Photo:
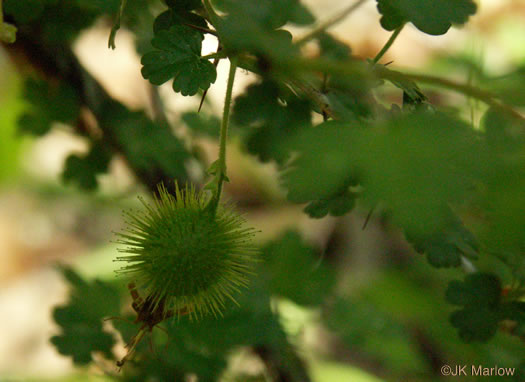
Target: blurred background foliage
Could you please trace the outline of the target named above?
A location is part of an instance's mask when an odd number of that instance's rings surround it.
[[[183,98],[166,85],[156,88],[140,78],[140,55],[151,51],[155,17],[161,13],[168,26],[193,13],[174,13],[173,3],[190,11],[196,2],[167,2],[171,8],[156,0],[128,0],[115,51],[107,50],[107,39],[119,6],[119,1],[2,0],[6,19],[19,27],[16,44],[0,48],[0,292],[0,380],[33,381],[192,380],[207,381],[440,381],[443,364],[516,367],[515,381],[525,380],[525,312],[522,303],[525,274],[525,171],[523,126],[471,97],[409,82],[391,81],[377,87],[364,78],[327,80],[329,101],[335,121],[323,122],[322,110],[271,81],[246,73],[237,79],[229,148],[227,196],[261,233],[256,238],[264,257],[250,286],[221,318],[192,322],[183,318],[163,323],[138,345],[136,356],[119,374],[114,362],[125,354],[125,347],[138,327],[118,318],[103,322],[110,315],[134,321],[125,282],[114,277],[116,249],[112,232],[123,228],[122,209],[140,208],[136,195],[148,195],[160,181],[171,185],[173,179],[203,184],[207,167],[215,158],[227,64],[218,64],[218,77],[197,115],[200,97]],[[381,62],[393,62],[384,68],[405,68],[455,79],[490,91],[518,110],[525,108],[525,4],[520,1],[479,0],[477,14],[461,29],[451,29],[445,36],[429,36],[408,25]],[[326,34],[301,48],[305,57],[373,58],[390,35],[380,25],[375,1],[370,1],[330,31],[337,39]],[[305,34],[312,13],[322,21],[348,5],[339,0],[309,1],[281,20],[254,13],[265,32],[291,20],[294,37]],[[223,33],[240,49],[260,49],[255,52],[274,61],[291,46],[285,35],[231,37],[254,25],[239,17],[236,27]],[[202,55],[214,52],[218,43],[207,35]],[[226,13],[235,1],[216,1]],[[288,168],[290,152],[301,153]]]

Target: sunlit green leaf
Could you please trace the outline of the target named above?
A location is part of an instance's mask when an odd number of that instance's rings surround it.
[[[202,28],[206,28],[207,24],[204,18],[194,13],[188,12],[183,10],[175,9],[170,9],[160,14],[156,19],[153,26],[155,34],[156,34],[162,30],[168,30],[174,26],[184,26],[187,28],[192,28],[187,25],[197,26]]]
[[[16,35],[17,29],[14,25],[7,23],[4,22],[0,23],[0,41],[7,43],[14,43],[16,40]]]

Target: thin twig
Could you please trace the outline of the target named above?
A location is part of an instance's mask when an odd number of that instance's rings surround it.
[[[295,88],[301,92],[314,103],[318,106],[321,111],[323,116],[329,117],[333,119],[337,119],[326,98],[324,94],[309,84],[303,81],[295,80],[291,79],[289,82],[291,86]]]
[[[479,100],[499,111],[504,114],[521,121],[525,121],[525,117],[512,107],[502,102],[493,94],[487,91],[469,85],[456,82],[445,78],[428,75],[406,73],[390,70],[382,66],[375,66],[373,72],[367,72],[362,63],[355,61],[337,62],[333,62],[319,58],[314,60],[296,59],[291,60],[288,64],[290,67],[294,67],[298,70],[308,71],[312,71],[335,74],[345,76],[359,77],[363,79],[372,79],[374,73],[377,78],[381,79],[398,81],[407,80],[434,85],[440,87],[450,89]]]
[[[222,49],[221,48],[220,43],[218,49],[214,57],[214,59],[213,64],[216,69],[217,67],[219,62],[222,57],[218,56],[221,52]],[[204,90],[197,112],[200,113],[202,107],[209,89],[209,88],[205,90]],[[203,58],[207,58],[207,56],[203,57]]]
[[[337,24],[345,19],[349,15],[357,9],[368,0],[359,0],[347,8],[318,25],[317,27],[305,35],[300,38],[296,41],[296,45],[300,46],[316,37],[320,34],[324,32],[329,28]]]
[[[198,30],[205,33],[211,34],[215,36],[217,36],[217,32],[214,30],[209,28],[203,27],[196,25],[188,23],[183,23],[183,25],[187,26],[194,29]]]
[[[168,119],[166,115],[163,101],[159,93],[159,88],[156,86],[149,85],[150,93],[150,98],[154,121],[155,121],[164,126],[169,126]]]
[[[219,59],[226,58],[227,56],[224,52],[220,51],[216,51],[218,52],[212,53],[201,57],[204,59]]]
[[[365,221],[362,227],[362,230],[365,230],[377,206],[377,204],[373,205],[370,210],[365,219]]]
[[[458,83],[448,79],[427,75],[404,73],[397,72],[389,70],[388,73],[384,72],[381,73],[381,77],[385,79],[410,79],[416,82],[425,83],[457,91],[473,98],[481,101],[499,111],[502,113],[519,120],[525,121],[525,117],[512,107],[498,100],[496,96],[489,92],[467,84]]]
[[[110,35],[108,41],[108,48],[113,49],[113,51],[116,47],[115,42],[116,35],[121,26],[121,21],[124,10],[125,9],[127,0],[121,0],[119,10],[117,14],[117,18],[115,23],[111,30]]]
[[[203,3],[205,9],[208,15],[208,20],[217,30],[220,19],[220,18],[213,8],[210,2],[210,0],[204,0]]]

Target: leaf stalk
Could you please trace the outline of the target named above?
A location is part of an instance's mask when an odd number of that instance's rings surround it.
[[[395,30],[386,43],[380,51],[373,60],[373,64],[377,64],[379,60],[380,60],[393,44],[403,29],[405,24],[403,24]]]
[[[212,211],[216,212],[217,207],[221,196],[223,182],[227,180],[226,151],[226,147],[228,132],[232,98],[233,88],[237,66],[237,59],[234,57],[230,57],[230,66],[227,84],[223,113],[221,124],[219,149],[218,168],[218,186],[217,191],[211,202]]]

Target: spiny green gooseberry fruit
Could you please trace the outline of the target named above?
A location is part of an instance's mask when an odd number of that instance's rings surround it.
[[[160,186],[152,206],[141,199],[146,211],[133,211],[125,212],[127,227],[119,236],[118,243],[128,246],[118,250],[127,255],[117,257],[117,261],[128,263],[117,272],[129,277],[141,291],[151,310],[148,314],[153,314],[158,308],[163,317],[189,313],[191,318],[198,318],[206,314],[221,315],[227,300],[235,301],[234,295],[243,287],[247,286],[249,277],[253,272],[253,265],[257,257],[257,249],[251,242],[256,230],[244,227],[245,220],[235,212],[230,204],[220,204],[216,211],[211,212],[207,206],[209,199],[205,194],[190,186],[181,191],[176,183],[175,195],[170,194],[164,186]]]

